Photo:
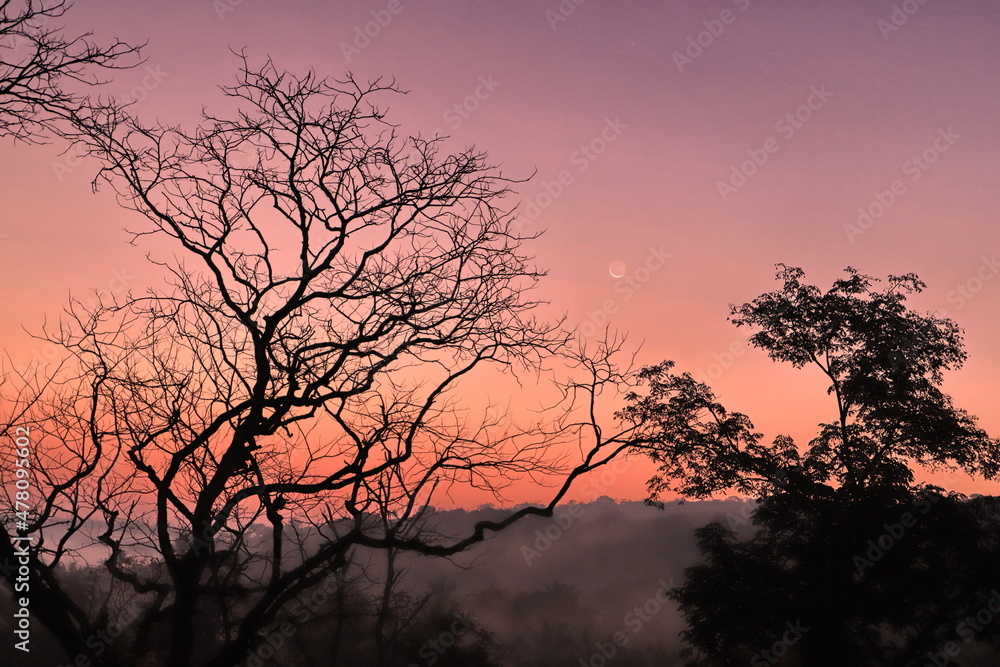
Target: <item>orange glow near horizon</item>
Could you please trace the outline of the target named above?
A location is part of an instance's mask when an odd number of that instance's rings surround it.
[[[929,285],[911,304],[922,311],[942,311],[963,326],[969,359],[964,369],[949,374],[944,389],[998,437],[1000,270],[1000,173],[997,169],[1000,61],[995,40],[996,6],[984,0],[925,6],[904,26],[886,36],[878,26],[890,13],[892,2],[825,2],[586,3],[554,25],[546,13],[560,4],[554,1],[403,3],[403,10],[361,48],[353,40],[385,3],[246,3],[224,2],[136,3],[78,3],[66,16],[72,30],[148,44],[147,62],[136,70],[115,72],[104,93],[136,99],[135,114],[167,123],[196,123],[201,108],[226,108],[217,86],[232,83],[238,62],[229,49],[246,45],[252,63],[270,55],[279,68],[337,76],[349,69],[362,80],[393,75],[409,93],[386,101],[401,133],[450,133],[449,147],[481,147],[512,178],[535,177],[518,187],[525,234],[546,230],[527,250],[548,274],[538,289],[544,317],[566,317],[587,339],[608,326],[627,334],[639,366],[667,359],[709,382],[725,406],[750,416],[766,441],[787,433],[803,446],[834,411],[820,374],[771,361],[745,344],[747,333],[726,322],[729,309],[775,287],[773,265],[780,262],[804,268],[807,281],[825,288],[849,265],[874,277],[915,272]],[[0,338],[13,366],[50,357],[49,346],[28,335],[56,322],[70,294],[141,292],[162,283],[162,274],[145,258],[170,259],[175,250],[161,240],[140,240],[133,246],[123,228],[142,228],[143,219],[118,207],[108,187],[91,192],[95,166],[58,143],[29,146],[0,144],[0,273],[4,299]],[[570,499],[643,499],[652,464],[638,459],[582,480]],[[737,19],[695,57],[676,58],[721,9],[737,10]],[[921,478],[964,493],[1000,494],[1000,483],[927,472]],[[433,504],[442,507],[474,507],[497,499],[457,485]],[[486,375],[470,378],[462,392],[476,403],[487,395],[500,402],[504,385]],[[524,480],[506,490],[507,504],[545,501],[553,491]]]

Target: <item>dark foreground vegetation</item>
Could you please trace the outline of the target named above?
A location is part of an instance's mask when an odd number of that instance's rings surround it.
[[[989,665],[998,660],[994,624],[1000,625],[995,577],[988,575],[978,583],[985,589],[963,592],[955,565],[968,560],[969,536],[951,544],[922,578],[899,569],[910,555],[926,547],[934,526],[945,526],[956,517],[956,507],[939,499],[903,508],[883,526],[869,515],[855,529],[856,553],[837,548],[823,556],[823,563],[835,563],[834,556],[844,554],[851,572],[886,582],[876,589],[826,587],[828,597],[820,599],[816,580],[811,591],[772,562],[754,561],[761,546],[734,549],[731,543],[720,548],[731,557],[732,569],[721,572],[722,557],[705,561],[699,553],[695,530],[714,522],[706,532],[720,549],[719,535],[730,531],[743,540],[755,534],[750,519],[758,503],[736,499],[667,504],[662,511],[637,502],[617,503],[608,499],[561,508],[552,519],[528,519],[452,562],[399,556],[389,596],[384,595],[387,564],[384,554],[359,554],[348,575],[331,583],[321,594],[304,596],[262,646],[266,647],[240,664],[302,666],[509,665],[571,667],[602,664],[603,654],[612,654],[606,665],[677,666],[692,664],[692,658],[679,655],[687,646],[679,634],[692,631],[676,599],[716,607],[733,633],[745,632],[740,658],[718,658],[705,664],[808,665],[795,646],[821,626],[827,600],[835,600],[841,614],[852,614],[852,628],[884,629],[880,657],[914,644],[923,635],[950,637],[954,657],[930,649],[894,663],[876,656],[856,664],[936,664]],[[68,665],[70,660],[43,628],[37,628],[30,663],[18,658],[7,641],[0,652],[5,664]],[[83,604],[109,586],[105,567],[72,567],[61,573]],[[505,510],[434,512],[434,521],[444,530],[460,532],[474,522],[503,515]],[[955,504],[961,514],[995,517],[998,511],[994,498],[979,497]],[[123,645],[138,627],[126,614],[106,638]],[[898,620],[910,624],[894,633],[873,620],[893,607]],[[10,637],[12,605],[4,595],[2,632]],[[919,589],[887,591],[894,569],[901,583]],[[678,587],[689,577],[690,585],[676,589],[664,603],[663,583]],[[941,537],[951,541],[961,525],[943,529]],[[717,637],[721,632],[707,624],[694,629]],[[159,665],[151,653],[132,664]],[[912,606],[920,596],[943,603]],[[902,525],[908,511],[914,518],[913,530]],[[713,576],[720,577],[721,589],[709,586]]]
[[[968,498],[922,481],[924,471],[945,469],[992,480],[1000,470],[1000,445],[942,390],[946,373],[959,369],[966,357],[958,324],[908,302],[926,287],[913,273],[877,280],[850,267],[826,290],[806,282],[801,268],[777,265],[778,288],[730,311],[758,352],[823,379],[829,413],[808,443],[758,433],[752,421],[669,360],[633,370],[618,336],[584,344],[564,321],[547,321],[532,290],[545,273],[534,265],[509,178],[476,148],[451,153],[445,137],[408,136],[388,119],[387,102],[402,93],[394,81],[298,75],[238,53],[236,80],[221,90],[227,114],[206,110],[196,128],[171,127],[136,115],[131,105],[90,93],[111,71],[138,63],[140,48],[118,42],[103,46],[59,31],[64,2],[0,2],[0,140],[34,142],[59,137],[91,160],[101,185],[133,216],[132,242],[154,237],[164,281],[148,291],[73,301],[38,337],[62,351],[53,365],[1,369],[2,438],[19,449],[0,460],[4,494],[0,565],[4,664],[146,667],[501,665],[936,665],[997,664],[1000,641],[1000,529],[995,498]],[[645,505],[567,504],[574,487],[620,462],[653,461]],[[548,482],[545,501],[516,508],[444,513],[432,510],[439,495],[460,485],[494,493],[525,479]],[[490,405],[469,389],[469,378],[498,382],[509,377],[556,398],[530,413]],[[657,514],[676,498],[707,501]],[[707,502],[731,494],[755,500]],[[30,625],[32,653],[20,652]]]

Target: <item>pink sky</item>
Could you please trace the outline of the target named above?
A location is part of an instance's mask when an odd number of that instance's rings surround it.
[[[533,247],[538,263],[551,271],[540,294],[576,323],[600,320],[605,302],[613,300],[610,323],[642,344],[641,363],[674,358],[680,369],[704,372],[746,335],[726,322],[729,307],[771,289],[776,261],[804,267],[808,278],[824,287],[848,264],[875,276],[916,271],[929,285],[917,306],[945,310],[967,331],[968,366],[948,379],[947,389],[995,435],[1000,434],[997,322],[1000,294],[999,170],[1000,48],[996,39],[1000,7],[988,0],[919,3],[878,0],[656,2],[593,0],[559,0],[411,0],[360,2],[193,0],[80,2],[70,15],[74,29],[148,42],[148,67],[119,75],[106,92],[126,96],[147,80],[137,112],[169,122],[189,122],[220,99],[215,85],[230,82],[237,62],[228,49],[247,47],[250,57],[272,56],[279,67],[338,75],[349,69],[362,78],[392,74],[410,94],[393,102],[393,119],[410,132],[451,131],[456,147],[476,143],[514,176],[538,175],[521,189],[525,202],[543,202],[563,173],[562,192],[529,224],[549,230]],[[91,167],[59,155],[62,146],[14,147],[0,146],[0,262],[4,313],[0,336],[16,358],[30,358],[39,348],[21,331],[56,317],[69,292],[144,286],[150,278],[144,247],[129,247],[122,229],[129,221],[108,192],[90,193]],[[745,351],[711,381],[729,408],[746,412],[769,438],[785,432],[804,442],[831,410],[819,376],[772,363],[757,351]],[[641,497],[649,468],[637,463],[604,492],[617,497]],[[865,229],[846,230],[858,220],[858,210],[888,199],[897,180],[895,201]],[[374,14],[386,23],[364,48],[346,48]],[[959,482],[965,492],[997,492],[997,484]],[[516,501],[541,498],[543,494],[526,486],[511,497]],[[608,272],[612,262],[624,262],[627,273],[620,284]],[[746,182],[729,179],[753,155],[763,164],[746,166]],[[638,267],[665,253],[662,269],[646,272]],[[927,150],[931,164],[912,161]]]

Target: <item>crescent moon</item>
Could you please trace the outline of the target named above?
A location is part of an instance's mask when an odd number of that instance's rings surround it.
[[[627,268],[624,262],[620,261],[616,261],[611,263],[609,267],[609,272],[612,277],[617,278],[621,278],[627,272]]]

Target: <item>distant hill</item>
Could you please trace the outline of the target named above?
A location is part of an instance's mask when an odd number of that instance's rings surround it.
[[[638,502],[620,502],[604,499],[584,504],[570,504],[559,508],[551,519],[528,517],[470,551],[452,559],[407,558],[403,586],[449,597],[505,640],[514,641],[542,633],[562,635],[563,646],[587,650],[600,640],[605,642],[617,632],[623,632],[630,648],[643,647],[645,656],[654,651],[661,656],[654,664],[682,664],[673,658],[680,647],[678,636],[684,625],[673,603],[662,604],[664,585],[681,584],[684,569],[700,560],[693,531],[715,519],[737,530],[746,529],[753,501],[734,500],[673,503],[660,510]],[[444,533],[460,535],[477,521],[502,518],[509,510],[485,508],[435,512],[430,520]],[[590,653],[579,655],[589,662]]]
[[[661,510],[636,502],[617,502],[605,498],[591,503],[562,505],[551,518],[528,517],[457,557],[445,559],[401,554],[395,566],[403,572],[397,590],[418,602],[427,599],[420,615],[434,617],[432,610],[458,610],[494,636],[510,657],[501,663],[513,667],[603,665],[608,653],[614,651],[613,667],[665,667],[684,664],[677,656],[683,624],[674,604],[665,599],[666,589],[682,581],[684,569],[699,560],[693,530],[717,519],[736,529],[750,527],[746,518],[755,503],[738,500],[673,503]],[[465,535],[477,521],[501,519],[513,510],[484,507],[476,510],[429,511],[428,523],[443,535]],[[377,600],[386,565],[384,552],[357,552],[357,561],[366,567],[354,569],[356,590],[368,600]],[[97,547],[83,549],[90,567],[78,563],[67,574],[83,592],[92,580],[100,590],[107,575],[99,562],[103,555]],[[39,645],[33,656],[41,664],[56,664],[65,659],[40,624],[34,628]],[[428,659],[413,664],[442,666],[462,663],[455,650],[428,654]],[[0,630],[11,633],[9,595],[0,596]],[[319,646],[331,637],[321,627],[311,633],[303,631],[301,637]],[[249,530],[250,542],[267,543],[269,529],[262,525]],[[0,665],[12,659],[9,644],[0,649]],[[354,649],[366,657],[370,648],[359,644]],[[372,615],[373,607],[361,607],[364,614]]]

